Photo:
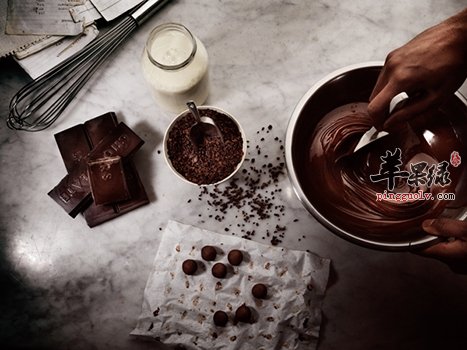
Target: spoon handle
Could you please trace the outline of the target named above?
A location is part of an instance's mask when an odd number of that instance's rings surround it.
[[[201,121],[200,115],[196,105],[194,101],[192,100],[191,100],[186,103],[186,104],[188,108],[194,117],[195,117],[196,121],[196,122],[200,123]]]

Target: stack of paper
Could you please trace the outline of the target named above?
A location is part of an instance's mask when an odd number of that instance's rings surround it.
[[[70,0],[66,2],[58,2],[54,0],[0,0],[0,49],[0,57],[11,54],[32,78],[37,77],[80,50],[98,35],[98,30],[94,22],[100,18],[110,21],[140,4],[143,0]]]

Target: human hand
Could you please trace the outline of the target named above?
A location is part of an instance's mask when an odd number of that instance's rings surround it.
[[[389,129],[400,122],[405,121],[433,109],[443,103],[444,99],[452,94],[460,87],[467,77],[467,9],[460,13],[423,32],[401,47],[389,53],[370,98],[368,111],[378,129]],[[410,98],[404,107],[395,112],[388,118],[389,101],[400,92],[406,92]]]
[[[447,240],[438,243],[419,252],[420,255],[437,259],[447,264],[454,272],[458,273],[467,274],[467,221],[463,221],[451,219],[436,219],[432,220],[424,220],[422,227],[429,234],[446,238]]]

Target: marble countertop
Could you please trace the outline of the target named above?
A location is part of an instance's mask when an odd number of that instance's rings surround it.
[[[218,221],[198,188],[182,182],[171,173],[161,154],[163,133],[174,116],[162,110],[155,104],[142,76],[140,58],[146,37],[153,27],[164,22],[179,22],[191,29],[205,45],[209,53],[211,90],[207,103],[221,107],[237,117],[245,130],[252,153],[257,145],[273,159],[281,161],[280,142],[284,137],[289,118],[298,100],[317,80],[338,68],[360,62],[384,59],[389,51],[401,45],[424,29],[461,10],[466,4],[464,0],[416,1],[299,1],[236,1],[197,1],[175,0],[138,29],[106,63],[86,86],[73,104],[50,129],[35,134],[9,130],[3,120],[0,124],[0,253],[1,289],[0,344],[2,348],[63,349],[158,349],[157,345],[138,342],[128,337],[141,310],[143,292],[160,239],[161,231],[171,219],[222,233],[243,235],[234,211]],[[282,216],[260,221],[253,239],[270,244],[266,231],[280,225],[287,228],[279,245],[295,249],[309,250],[332,260],[332,272],[324,304],[319,349],[458,349],[467,342],[467,277],[453,273],[442,263],[409,253],[395,253],[376,251],[354,245],[335,236],[308,214],[294,194],[287,176],[281,175],[278,183],[282,191],[275,196],[274,203],[285,207]],[[71,218],[46,195],[66,173],[53,134],[108,111],[114,111],[147,142],[134,158],[150,199],[150,204],[90,230],[82,217]],[[10,97],[29,79],[10,59],[0,63],[0,115],[6,119]]]

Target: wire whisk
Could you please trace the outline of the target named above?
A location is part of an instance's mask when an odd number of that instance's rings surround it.
[[[170,0],[148,0],[136,10],[120,21],[104,34],[93,41],[84,48],[28,84],[19,90],[10,102],[7,126],[12,129],[28,131],[41,131],[51,126],[58,118],[81,89],[101,65],[122,42],[145,20],[158,10]]]

